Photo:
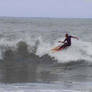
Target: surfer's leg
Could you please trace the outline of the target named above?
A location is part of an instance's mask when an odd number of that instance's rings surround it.
[[[68,46],[66,42],[65,44],[60,47],[59,50],[64,48]]]
[[[66,43],[60,47],[59,48],[58,50],[61,50],[70,46],[72,46],[70,44]]]

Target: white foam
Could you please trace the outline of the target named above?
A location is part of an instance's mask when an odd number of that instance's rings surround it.
[[[72,39],[72,46],[68,48],[65,50],[64,50],[57,52],[53,53],[49,50],[52,49],[54,47],[60,45],[56,43],[59,41],[57,40],[63,40],[61,39],[57,39],[54,44],[54,46],[49,43],[45,43],[44,40],[43,42],[41,38],[40,40],[40,44],[37,51],[37,55],[41,56],[46,54],[50,55],[50,56],[55,58],[55,59],[59,61],[57,62],[63,62],[61,63],[67,62],[80,60],[84,60],[91,61],[92,59],[92,50],[91,52],[92,48],[92,43],[90,42],[84,42],[86,41]]]
[[[0,84],[0,92],[89,92],[89,86],[87,90],[83,90],[86,88],[81,88],[83,89],[79,88],[78,89],[74,88],[76,89],[62,88],[62,85],[64,84],[46,84],[42,83],[44,84],[37,83],[39,84],[29,83],[31,84],[27,84],[23,83],[25,84],[17,84],[19,85],[15,84],[14,85],[12,84],[8,84],[6,85]],[[80,89],[82,90],[77,90]]]

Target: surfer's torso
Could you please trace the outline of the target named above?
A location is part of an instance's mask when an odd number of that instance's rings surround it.
[[[68,45],[70,46],[71,44],[71,36],[68,36],[65,40]]]

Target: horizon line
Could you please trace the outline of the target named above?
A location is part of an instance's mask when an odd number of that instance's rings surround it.
[[[91,19],[92,17],[33,17],[29,16],[31,17],[26,16],[28,17],[18,16],[0,16],[0,18],[47,18],[54,19],[52,18],[61,19],[59,18],[68,19]]]

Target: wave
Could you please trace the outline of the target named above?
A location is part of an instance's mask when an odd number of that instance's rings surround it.
[[[14,58],[17,58],[17,60],[20,55],[20,58],[24,57],[29,58],[29,57],[34,59],[33,61],[45,62],[52,62],[50,61],[54,62],[52,61],[56,62],[57,61],[59,63],[63,63],[76,62],[81,61],[92,62],[92,43],[90,42],[88,42],[80,40],[76,41],[77,40],[72,40],[72,46],[68,48],[65,50],[60,51],[55,53],[51,52],[51,49],[56,46],[61,45],[61,44],[56,43],[59,41],[57,40],[62,40],[63,38],[56,39],[53,43],[50,43],[50,41],[46,41],[46,42],[40,37],[35,39],[29,38],[25,38],[25,41],[24,39],[12,40],[10,41],[6,39],[1,39],[0,44],[0,58],[2,59],[6,58],[4,57],[10,58],[9,55],[9,53],[13,53],[14,54]],[[29,56],[30,53],[33,56]],[[35,60],[35,58],[36,58],[38,59]]]
[[[40,39],[40,44],[38,48],[37,49],[37,53],[36,54],[40,56],[47,54],[51,56],[51,57],[55,57],[53,58],[58,61],[60,63],[66,63],[72,61],[77,62],[75,61],[85,60],[83,61],[88,61],[92,62],[92,50],[91,52],[92,48],[92,43],[90,42],[85,42],[81,40],[75,41],[77,40],[72,40],[72,46],[68,48],[65,50],[60,51],[55,53],[53,53],[49,50],[56,46],[60,45],[62,44],[57,44],[58,41],[63,39],[57,39],[53,44],[47,43],[46,44],[43,40],[42,42],[42,39]]]

